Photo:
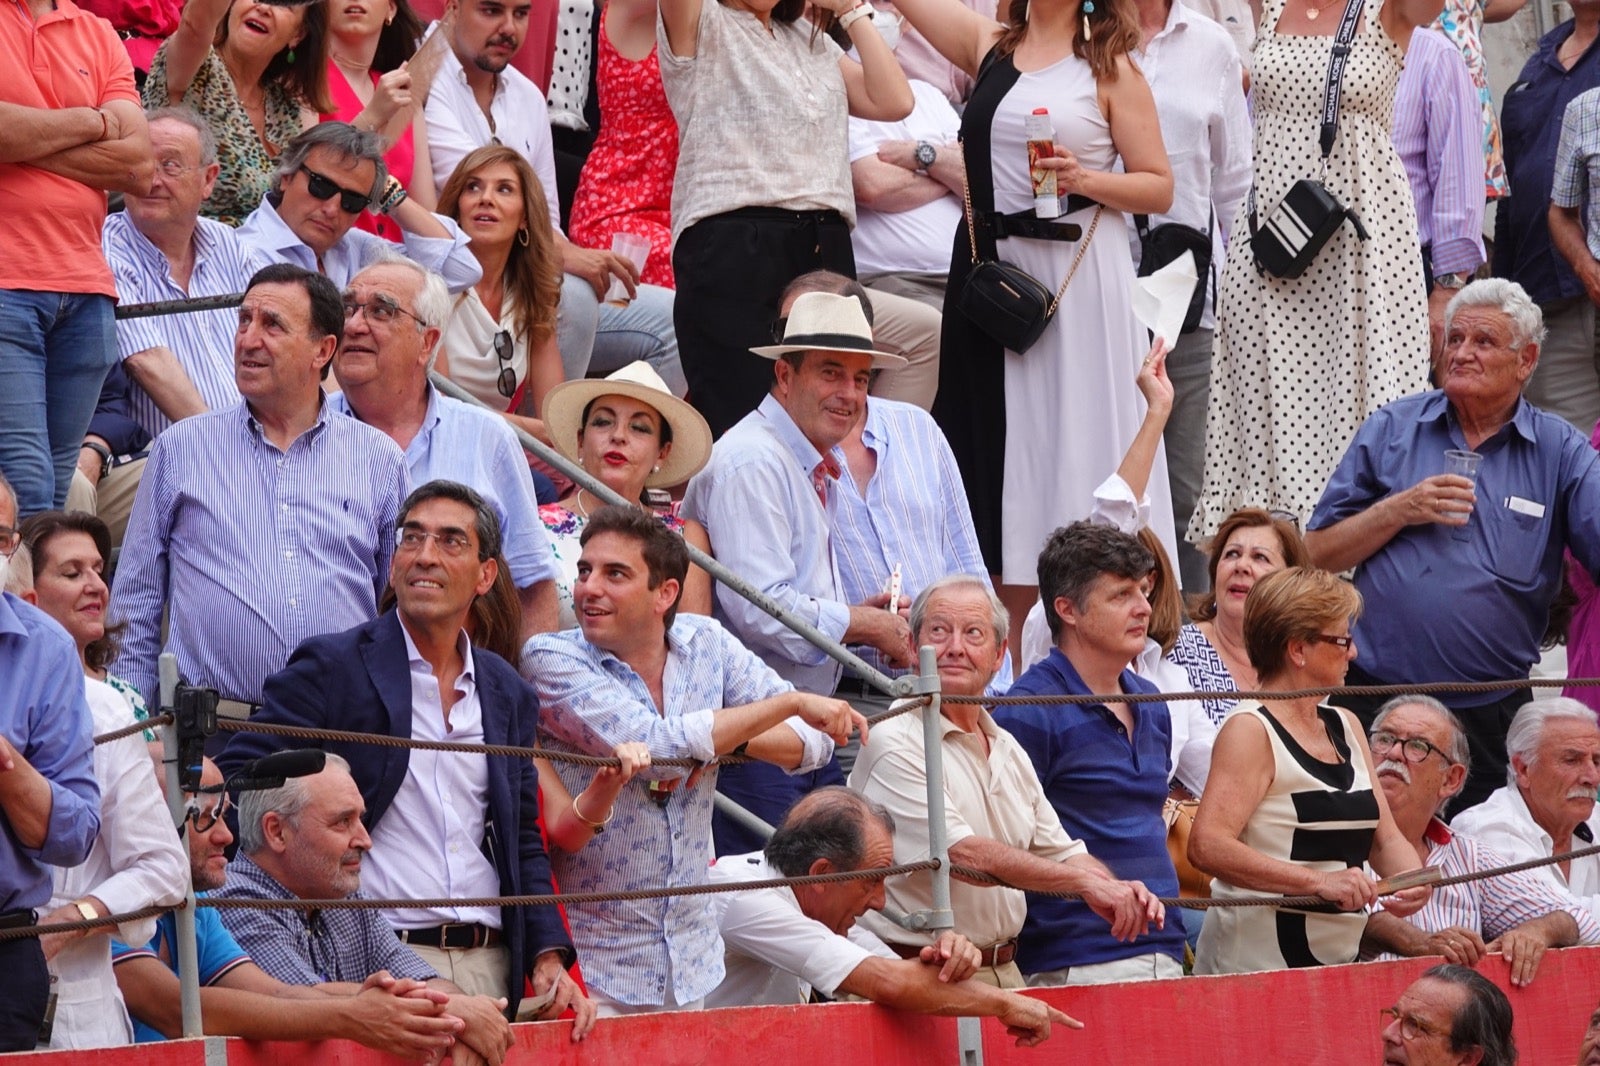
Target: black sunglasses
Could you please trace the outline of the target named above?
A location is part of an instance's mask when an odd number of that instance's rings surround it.
[[[503,397],[510,398],[515,394],[517,385],[516,373],[510,365],[514,352],[511,334],[506,330],[501,330],[494,336],[493,347],[501,366],[497,381],[497,389]]]
[[[319,201],[325,201],[338,194],[340,209],[349,214],[358,215],[369,206],[369,195],[343,188],[331,179],[303,165],[299,168],[307,177],[307,189],[311,196]]]

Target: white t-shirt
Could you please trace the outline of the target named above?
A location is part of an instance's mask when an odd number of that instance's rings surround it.
[[[705,1000],[707,1008],[758,1005],[790,1005],[807,1002],[812,988],[831,996],[854,969],[871,956],[899,959],[883,942],[857,924],[844,937],[805,915],[789,887],[719,893],[708,896],[725,946],[725,978]],[[720,857],[710,868],[709,881],[713,884],[742,883],[783,877],[759,852]]]
[[[964,216],[960,198],[952,193],[919,207],[899,212],[880,212],[857,205],[857,225],[852,237],[858,274],[905,272],[948,274],[952,239]],[[961,119],[941,91],[926,81],[910,81],[915,103],[910,116],[896,123],[849,118],[849,162],[875,155],[881,142],[897,140],[926,141],[938,147],[956,141]]]

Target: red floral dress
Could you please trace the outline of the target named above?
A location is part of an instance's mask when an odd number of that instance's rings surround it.
[[[621,56],[609,41],[602,12],[598,49],[597,81],[601,116],[600,132],[582,170],[570,216],[569,237],[581,247],[609,250],[614,233],[631,233],[650,239],[652,248],[641,279],[646,283],[672,288],[670,203],[678,152],[678,130],[663,89],[656,48],[644,60],[632,61]]]

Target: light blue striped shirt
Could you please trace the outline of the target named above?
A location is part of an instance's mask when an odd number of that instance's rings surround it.
[[[241,293],[253,274],[271,261],[241,241],[230,227],[207,218],[198,218],[193,238],[194,264],[187,291],[171,279],[168,259],[135,226],[125,211],[107,216],[102,233],[103,251],[114,275],[119,303],[124,305]],[[148,349],[163,348],[171,351],[210,410],[220,410],[238,404],[242,399],[235,383],[233,358],[237,316],[233,308],[116,321],[118,356],[124,360]],[[154,438],[171,424],[147,392],[130,378],[130,395],[133,417]]]
[[[543,580],[554,580],[558,574],[545,527],[539,515],[528,466],[514,431],[501,416],[440,394],[431,384],[427,384],[428,404],[421,429],[404,451],[413,488],[439,478],[456,481],[477,491],[492,506],[501,525],[503,553],[516,587],[525,589]],[[343,392],[328,398],[331,408],[343,415],[355,416]]]
[[[265,198],[237,230],[240,240],[258,250],[273,261],[292,263],[310,271],[322,272],[342,291],[356,274],[381,251],[399,251],[419,264],[441,275],[451,293],[460,292],[476,283],[482,276],[481,266],[468,247],[469,240],[452,219],[439,215],[434,216],[451,234],[450,238],[423,237],[402,229],[402,241],[399,248],[384,238],[353,227],[323,255],[320,267],[316,255],[282,219],[269,201]]]
[[[811,473],[822,458],[775,397],[770,394],[716,443],[709,465],[689,482],[681,513],[704,524],[716,557],[783,607],[838,641],[849,626],[849,606],[830,542],[830,520],[813,487]],[[843,668],[795,632],[736,593],[718,585],[715,614],[727,627],[781,676],[802,690],[831,696]],[[831,501],[841,489],[831,480],[826,487]],[[830,454],[843,467],[843,456],[837,447]]]
[[[914,405],[875,397],[868,400],[862,443],[876,456],[876,467],[864,498],[845,463],[830,505],[834,531],[833,545],[846,603],[856,604],[885,591],[894,564],[902,565],[902,594],[912,599],[929,584],[952,573],[977,575],[987,586],[990,580],[980,552],[960,472],[945,437],[930,415]],[[906,671],[889,667],[875,648],[853,648],[866,663],[893,676]],[[1003,689],[1011,680],[1008,664],[1003,677],[996,679]]]
[[[607,756],[623,741],[644,742],[655,758],[713,759],[712,724],[717,711],[767,698],[792,688],[713,619],[680,613],[667,633],[668,655],[662,683],[664,705],[659,712],[645,684],[632,668],[572,630],[536,636],[525,645],[521,666],[540,700],[540,723],[552,749]],[[677,1003],[691,1002],[709,994],[723,979],[723,949],[709,900],[703,896],[568,906],[567,914],[587,984],[626,1004],[664,1004],[669,976]],[[643,779],[683,777],[678,767],[646,773],[621,790],[606,832],[572,855],[552,848],[552,867],[564,892],[612,891],[706,883],[712,855],[710,825],[718,769],[711,767],[692,788],[679,788],[663,808],[650,799]],[[795,717],[786,722],[800,737],[805,751],[796,772],[809,772],[832,758],[833,742]],[[587,786],[593,769],[556,762],[557,771],[574,796]]]
[[[378,597],[387,582],[395,522],[410,485],[401,451],[387,436],[353,419],[333,415],[325,402],[315,423],[283,452],[267,440],[244,402],[235,407],[182,420],[156,440],[136,495],[111,603],[111,616],[128,622],[117,670],[155,706],[163,604],[170,606],[168,649],[176,653],[180,674],[188,683],[215,687],[224,698],[259,703],[264,678],[283,667],[294,648],[311,636],[348,629],[375,618]]]

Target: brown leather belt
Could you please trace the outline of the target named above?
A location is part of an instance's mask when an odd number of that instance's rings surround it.
[[[1014,960],[1017,948],[1017,938],[1013,938],[980,949],[980,967],[991,968],[1007,965]],[[919,957],[922,946],[898,943],[888,945],[903,958],[914,959]]]
[[[449,923],[436,926],[416,929],[398,929],[395,934],[402,942],[450,950],[467,950],[482,947],[495,947],[501,943],[501,931],[473,923]]]

